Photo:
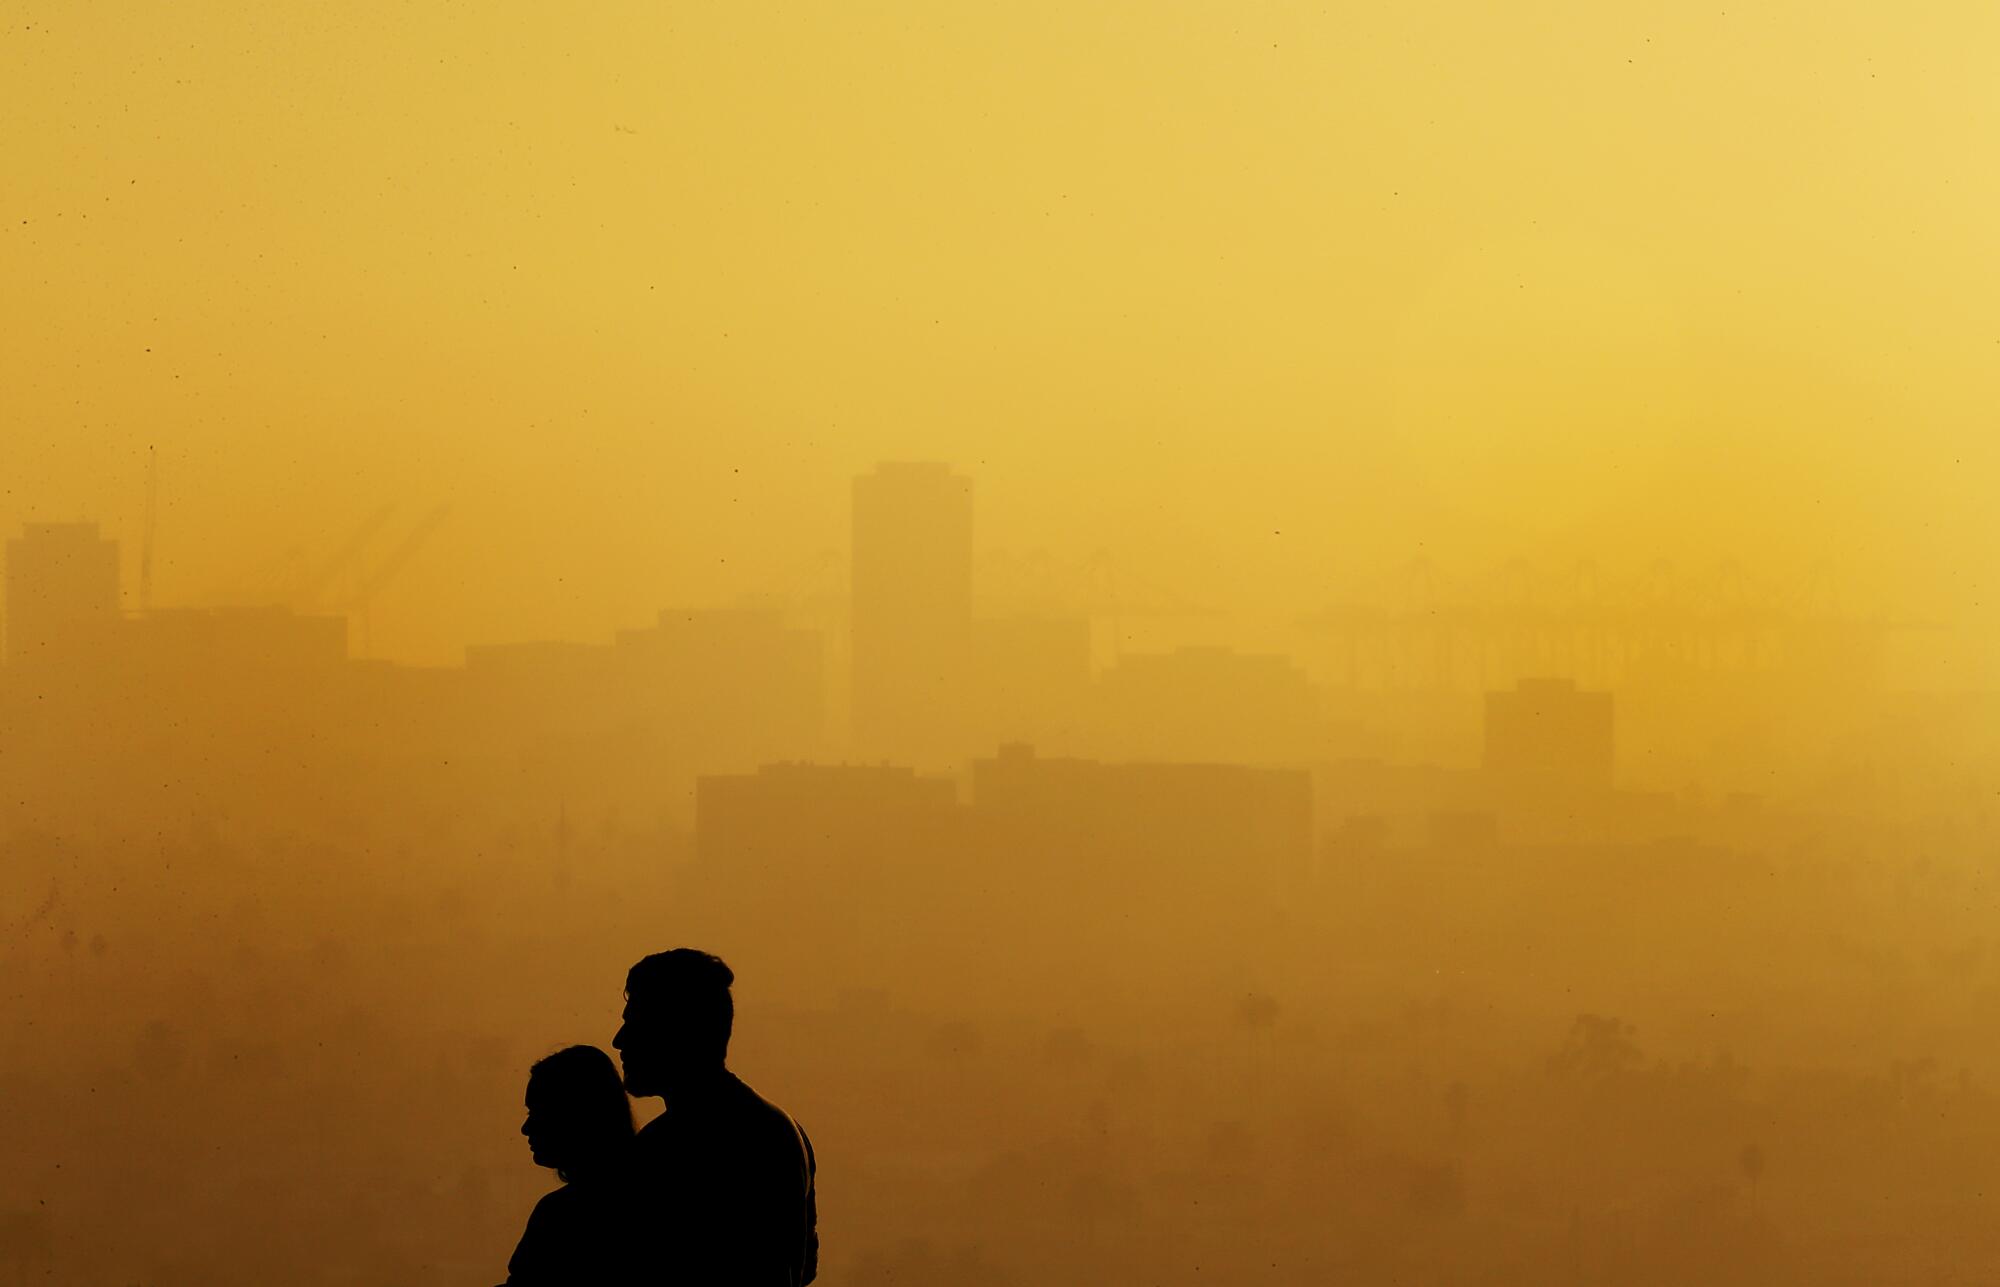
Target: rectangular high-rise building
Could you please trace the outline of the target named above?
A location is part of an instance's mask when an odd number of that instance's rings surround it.
[[[851,714],[854,745],[861,754],[937,767],[956,764],[968,751],[965,725],[972,666],[972,482],[942,463],[887,463],[854,480],[852,517]]]
[[[119,617],[118,548],[116,542],[101,536],[95,522],[27,524],[22,536],[9,539],[6,549],[6,655],[10,664],[76,664],[103,646]]]

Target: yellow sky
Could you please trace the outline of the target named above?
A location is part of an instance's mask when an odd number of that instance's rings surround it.
[[[659,607],[787,586],[844,538],[846,477],[881,457],[947,457],[978,478],[982,546],[1112,549],[1189,597],[1272,618],[1310,607],[1334,585],[1426,552],[1453,563],[1738,559],[1785,575],[1828,561],[1868,599],[1993,630],[2000,365],[1999,11],[1989,4],[1306,4],[1019,0],[1002,3],[92,4],[14,0],[0,40],[0,523],[94,515],[128,540],[137,532],[147,444],[161,452],[160,599],[213,595],[337,539],[384,501],[454,507],[436,542],[376,608],[375,641],[394,656],[448,661],[465,640],[599,635]]]

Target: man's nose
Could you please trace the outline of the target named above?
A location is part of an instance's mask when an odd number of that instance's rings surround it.
[[[530,1120],[524,1119],[519,1132],[524,1136],[530,1135]]]
[[[621,1023],[612,1040],[612,1044],[615,1050],[623,1051],[626,1032],[626,1027]]]

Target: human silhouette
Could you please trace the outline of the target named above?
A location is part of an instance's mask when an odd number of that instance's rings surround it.
[[[635,1283],[699,1284],[703,1287],[801,1287],[815,1279],[817,1264],[815,1161],[809,1139],[789,1114],[756,1093],[724,1066],[733,1023],[732,970],[717,956],[683,947],[645,957],[628,971],[623,1022],[613,1041],[623,1063],[626,1089],[636,1097],[664,1096],[666,1110],[639,1133],[633,1157]]]
[[[526,1117],[521,1127],[536,1164],[556,1170],[563,1184],[538,1201],[508,1265],[507,1287],[534,1287],[619,1281],[624,1277],[631,1235],[628,1204],[630,1167],[635,1137],[630,1105],[611,1057],[596,1047],[579,1045],[565,1048],[532,1065],[526,1092]]]

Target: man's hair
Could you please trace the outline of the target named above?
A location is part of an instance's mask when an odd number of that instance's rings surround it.
[[[629,969],[625,988],[627,997],[646,1009],[658,1008],[670,1011],[690,1039],[710,1046],[718,1058],[725,1056],[733,1025],[732,971],[718,956],[692,948],[679,948],[646,956]]]

